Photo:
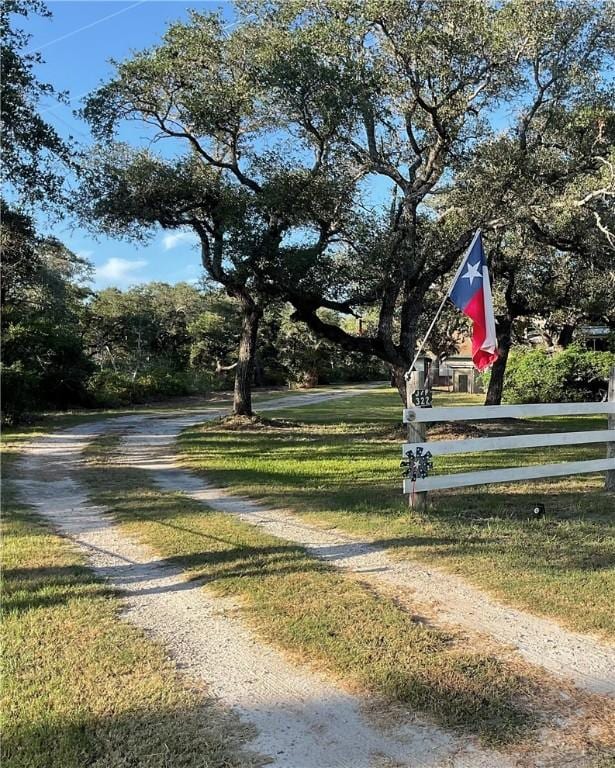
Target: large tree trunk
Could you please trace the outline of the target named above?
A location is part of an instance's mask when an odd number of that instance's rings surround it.
[[[233,414],[240,416],[252,416],[252,391],[259,322],[262,316],[262,310],[251,298],[241,297],[242,309],[242,327],[237,365],[235,375]]]
[[[405,407],[407,407],[407,383],[405,378],[405,374],[407,369],[406,367],[392,367],[392,386],[395,386]]]
[[[511,333],[512,323],[508,318],[500,320],[498,327],[498,346],[499,356],[492,368],[488,389],[485,401],[485,405],[500,405],[502,400],[505,373],[509,353],[511,345]]]

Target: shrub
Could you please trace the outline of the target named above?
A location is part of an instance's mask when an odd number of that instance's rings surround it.
[[[2,422],[13,423],[23,421],[24,414],[49,408],[60,409],[87,404],[86,383],[93,367],[85,355],[80,341],[71,328],[64,328],[43,318],[34,318],[28,323],[15,323],[7,327],[3,335],[3,358],[1,366],[2,394]]]
[[[511,351],[506,369],[504,389],[504,400],[509,403],[570,402],[595,400],[606,388],[610,370],[615,364],[615,352],[591,352],[575,344],[560,352],[551,354],[544,349],[532,349],[516,348]]]
[[[179,396],[206,392],[212,389],[212,375],[200,373],[193,370],[183,371],[173,371],[161,369],[153,369],[134,376],[127,372],[108,370],[99,371],[91,377],[88,383],[88,389],[93,400],[97,406],[113,407],[147,402],[168,397]]]

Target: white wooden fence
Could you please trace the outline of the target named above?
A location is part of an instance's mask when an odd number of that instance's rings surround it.
[[[607,443],[607,453],[604,459],[585,460],[439,475],[404,479],[404,492],[409,493],[412,506],[424,508],[427,491],[476,485],[517,481],[607,471],[606,488],[615,491],[615,368],[609,382],[609,400],[605,403],[529,404],[505,406],[474,406],[460,407],[408,408],[404,410],[404,420],[414,441],[403,444],[402,453],[405,458],[411,451],[415,456],[419,448],[423,454],[429,451],[432,457],[488,451],[597,443]],[[533,434],[426,442],[424,428],[427,423],[487,420],[509,418],[529,418],[543,416],[570,416],[608,414],[608,429],[585,431]]]

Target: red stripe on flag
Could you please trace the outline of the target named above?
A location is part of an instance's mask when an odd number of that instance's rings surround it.
[[[464,314],[471,318],[473,322],[472,349],[472,358],[475,366],[480,372],[486,368],[498,358],[497,350],[493,353],[481,349],[486,337],[486,331],[485,312],[483,291],[481,289],[476,292],[463,310]]]

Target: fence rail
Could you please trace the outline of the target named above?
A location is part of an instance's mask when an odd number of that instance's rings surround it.
[[[463,421],[472,421],[511,418],[526,418],[548,416],[615,414],[615,402],[589,402],[585,403],[535,404],[488,406],[439,407],[431,408],[404,408],[404,423],[411,423]]]
[[[427,491],[495,483],[503,483],[596,472],[606,472],[606,489],[615,490],[615,368],[611,375],[608,401],[597,403],[536,404],[421,408],[408,408],[404,410],[404,422],[409,425],[410,438],[415,440],[402,446],[402,455],[427,467],[424,455],[439,456],[504,450],[602,443],[607,445],[607,458],[484,470],[432,476],[429,471],[409,471],[404,483],[404,492],[410,494],[411,505],[424,507]],[[542,433],[426,442],[424,424],[429,423],[460,421],[477,421],[510,418],[528,418],[546,416],[608,415],[608,428],[588,431]]]
[[[415,450],[420,446],[430,451],[433,456],[495,451],[501,450],[527,448],[580,444],[599,443],[615,441],[615,430],[600,430],[557,433],[548,433],[469,439],[446,440],[427,443],[405,443],[401,449],[404,456],[408,450]]]
[[[615,470],[615,458],[573,462],[564,462],[555,464],[537,465],[462,473],[434,476],[416,480],[413,488],[413,481],[408,479],[404,480],[404,493],[417,493],[450,488],[487,484],[511,482],[549,477],[598,472]]]

